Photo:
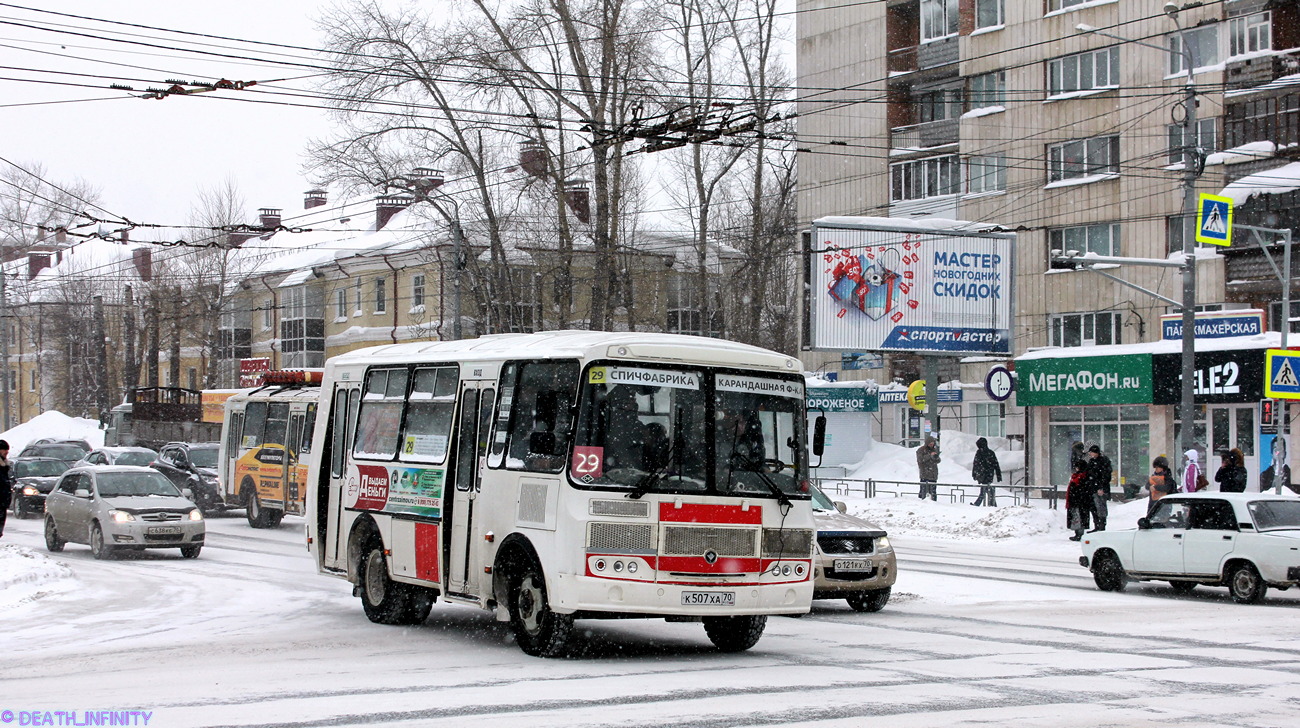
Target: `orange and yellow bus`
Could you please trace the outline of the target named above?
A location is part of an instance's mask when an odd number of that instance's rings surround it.
[[[223,498],[228,506],[246,508],[248,524],[255,529],[277,527],[285,514],[303,515],[305,511],[307,464],[320,389],[320,370],[267,372],[265,386],[230,396],[225,403],[225,415],[218,472]]]

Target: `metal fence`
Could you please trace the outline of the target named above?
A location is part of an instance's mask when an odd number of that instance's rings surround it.
[[[814,477],[813,481],[821,490],[829,495],[860,495],[868,498],[888,495],[917,497],[922,484],[916,481],[901,481],[874,479],[859,479],[832,477]],[[1014,506],[1040,501],[1054,510],[1059,507],[1059,502],[1063,497],[1063,491],[1049,486],[995,484],[996,494],[999,498],[1009,496]],[[978,498],[978,485],[962,483],[931,483],[936,489],[938,498],[944,498],[953,503],[959,503]]]

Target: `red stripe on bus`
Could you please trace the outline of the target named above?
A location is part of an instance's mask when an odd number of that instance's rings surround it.
[[[440,583],[439,555],[440,551],[439,526],[435,523],[426,523],[416,522],[415,527],[415,551],[416,573],[417,578]]]
[[[672,503],[660,503],[660,521],[667,522],[733,524],[762,524],[762,506],[751,506],[746,510],[739,505],[683,504],[680,507]]]

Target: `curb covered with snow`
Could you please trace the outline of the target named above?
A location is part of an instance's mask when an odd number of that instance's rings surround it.
[[[0,610],[11,608],[69,588],[74,584],[75,576],[67,565],[24,547],[11,544],[0,544]]]

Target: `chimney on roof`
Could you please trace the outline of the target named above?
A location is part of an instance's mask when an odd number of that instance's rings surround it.
[[[259,211],[260,227],[268,229],[273,229],[280,226],[282,217],[281,216],[282,210],[278,208],[261,208]]]
[[[51,258],[49,254],[43,253],[28,253],[28,280],[35,278],[42,270],[50,266]]]
[[[67,242],[67,231],[64,227],[59,227],[55,232],[55,243],[63,243]]]
[[[565,203],[577,218],[583,223],[587,223],[590,218],[590,198],[588,181],[584,179],[570,179],[565,182],[562,194]]]
[[[132,262],[135,267],[142,282],[149,282],[152,277],[152,271],[151,250],[146,247],[142,247],[132,250]]]
[[[129,243],[129,231],[124,229],[125,230],[120,231],[120,241],[123,245]]]
[[[392,217],[403,210],[413,202],[407,197],[396,195],[386,195],[378,198],[376,202],[376,230],[382,230]]]
[[[310,190],[305,193],[304,209],[307,210],[317,207],[323,206],[327,204],[327,192],[318,188]]]
[[[547,166],[546,150],[540,143],[532,139],[527,139],[521,143],[518,157],[519,165],[524,171],[531,176],[539,178],[545,174]]]
[[[410,180],[410,184],[412,188],[423,195],[427,196],[431,191],[439,187],[444,183],[445,179],[444,175],[442,171],[434,168],[422,167],[417,167],[412,170]]]

